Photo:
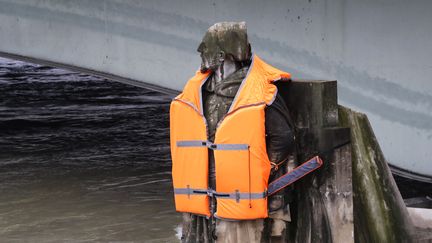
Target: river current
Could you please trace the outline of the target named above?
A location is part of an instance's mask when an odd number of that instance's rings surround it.
[[[0,58],[0,242],[178,242],[181,216],[174,209],[171,181],[171,167],[169,143],[169,96],[149,90],[119,83],[94,76],[46,66]],[[432,184],[412,181],[399,176],[394,176],[403,197],[410,198],[430,196]]]
[[[65,70],[0,58],[0,242],[177,242],[180,215],[174,211],[171,185],[168,114],[170,98],[157,92],[113,82],[98,77]]]

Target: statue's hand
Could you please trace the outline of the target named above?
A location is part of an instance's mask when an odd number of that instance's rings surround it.
[[[270,197],[269,198],[269,212],[271,212],[276,211],[280,209],[285,205],[284,200],[284,195],[282,194],[280,195],[274,195]]]

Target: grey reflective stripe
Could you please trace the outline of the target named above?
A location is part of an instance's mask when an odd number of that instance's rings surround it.
[[[185,140],[183,141],[177,141],[176,144],[179,147],[207,147],[214,150],[248,150],[249,146],[248,144],[215,144],[211,142],[207,141],[199,140]]]
[[[203,189],[186,188],[174,188],[174,193],[177,194],[183,194],[188,195],[192,194],[207,195],[207,190]]]
[[[215,197],[223,199],[232,199],[236,200],[241,199],[259,199],[267,197],[267,192],[256,193],[252,193],[243,192],[239,193],[214,193]]]
[[[271,100],[267,105],[267,106],[271,106],[275,100],[277,96],[278,92],[277,86],[276,85],[273,87],[276,87],[276,90]],[[279,80],[281,79],[280,77]]]
[[[178,147],[207,147],[207,141],[197,140],[189,140],[185,141],[177,141],[177,143],[176,143]]]
[[[259,193],[237,192],[239,191],[232,193],[225,193],[217,192],[213,190],[200,189],[190,188],[174,188],[174,193],[176,194],[191,195],[191,194],[198,195],[204,195],[213,196],[217,198],[228,199],[240,200],[241,199],[259,199],[267,197],[267,193],[266,191]]]
[[[218,150],[248,150],[249,146],[248,144],[212,144],[216,146],[210,146],[211,149]]]
[[[175,101],[178,101],[187,105],[193,108],[198,114],[202,115],[202,114],[196,106],[192,103],[188,101],[177,98],[174,98]]]

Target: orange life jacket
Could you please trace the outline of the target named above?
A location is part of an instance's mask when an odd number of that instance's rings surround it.
[[[215,196],[217,201],[215,217],[238,220],[264,218],[268,217],[267,208],[267,192],[268,182],[271,166],[266,150],[265,127],[265,107],[273,102],[277,93],[277,89],[273,82],[282,79],[290,79],[290,74],[279,70],[265,63],[258,57],[254,55],[247,75],[241,84],[228,112],[219,123],[216,132],[214,142],[208,141],[206,120],[203,114],[203,106],[201,88],[211,73],[202,73],[198,71],[187,83],[182,93],[172,101],[170,111],[170,131],[172,163],[172,172],[176,210],[178,211],[210,216],[209,196]],[[208,149],[214,149],[215,164],[216,190],[209,190],[208,185]]]

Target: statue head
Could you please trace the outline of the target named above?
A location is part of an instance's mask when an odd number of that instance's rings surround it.
[[[203,38],[197,50],[201,55],[202,60],[201,67],[201,71],[204,72],[210,69],[214,71],[223,64],[224,60],[228,58],[233,59],[233,61],[241,63],[250,60],[251,56],[251,49],[249,41],[248,42],[246,23],[244,22],[221,22],[215,24],[208,29]]]

